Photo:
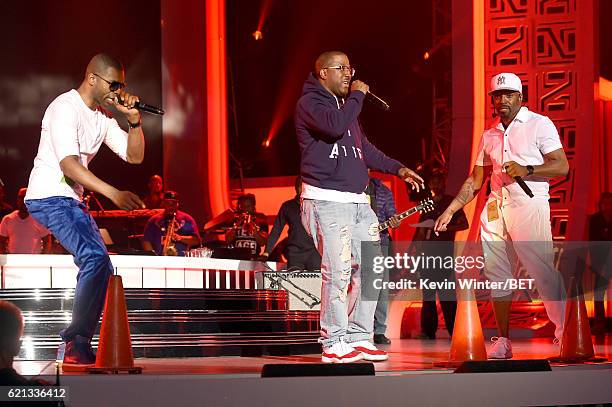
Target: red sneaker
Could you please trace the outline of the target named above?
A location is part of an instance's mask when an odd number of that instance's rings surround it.
[[[363,354],[341,340],[333,345],[329,347],[324,347],[322,355],[322,363],[349,363],[357,361],[363,359]]]
[[[357,351],[361,352],[364,360],[371,361],[384,361],[388,359],[388,354],[384,351],[379,349],[369,341],[359,341],[348,344],[351,346]]]

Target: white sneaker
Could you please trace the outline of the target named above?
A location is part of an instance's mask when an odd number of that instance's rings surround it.
[[[342,340],[329,347],[324,347],[322,354],[322,363],[351,363],[363,359],[363,354],[360,352],[354,349],[351,345],[347,344]]]
[[[511,342],[508,338],[502,337],[492,337],[491,340],[493,344],[488,357],[491,359],[510,359],[513,357],[512,350]]]
[[[371,361],[384,361],[388,359],[388,355],[386,351],[380,350],[374,345],[371,342],[363,340],[365,341],[361,341],[350,343],[350,344],[355,350],[361,352],[364,360]]]

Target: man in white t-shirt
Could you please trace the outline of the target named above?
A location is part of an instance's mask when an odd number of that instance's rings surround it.
[[[26,194],[26,188],[21,188],[18,193],[17,204],[17,209],[3,218],[0,223],[0,253],[25,254],[31,254],[50,253],[51,247],[51,236],[48,230],[41,225],[30,215],[24,202],[24,198]]]
[[[553,250],[550,217],[548,179],[566,175],[569,167],[557,130],[549,118],[530,111],[522,106],[522,84],[519,77],[511,73],[500,73],[492,78],[489,93],[500,121],[483,133],[475,166],[456,197],[436,222],[434,228],[436,232],[445,230],[453,214],[469,202],[477,195],[487,176],[491,175],[491,192],[480,218],[482,243],[485,260],[485,274],[490,281],[504,283],[514,278],[512,272],[518,258],[535,282],[550,320],[556,325],[555,336],[558,341],[562,338],[565,303],[565,292],[560,274],[553,266]],[[494,344],[489,353],[490,358],[503,359],[512,358],[512,347],[508,337],[512,290],[508,289],[490,290],[500,337],[493,338]],[[518,181],[523,181],[532,194],[531,198]]]
[[[53,233],[58,240],[74,257],[75,263],[79,268],[71,324],[59,334],[65,342],[64,369],[73,364],[94,364],[95,358],[90,342],[94,334],[104,303],[108,281],[113,272],[113,267],[97,226],[82,201],[83,188],[105,195],[120,209],[131,210],[144,207],[138,196],[128,191],[121,191],[101,180],[88,169],[88,165],[103,143],[126,162],[140,164],[144,157],[144,139],[139,111],[133,107],[139,98],[124,91],[125,71],[117,59],[103,53],[93,56],[87,67],[84,78],[80,86],[57,97],[48,107],[42,121],[40,143],[31,174],[25,201],[32,216]],[[101,108],[113,107],[125,117],[128,133],[121,129],[115,119],[109,117],[108,113]]]

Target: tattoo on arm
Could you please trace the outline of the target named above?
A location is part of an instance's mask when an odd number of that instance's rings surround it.
[[[449,208],[453,213],[462,208],[468,203],[472,201],[480,189],[476,189],[474,179],[470,176],[463,184],[461,189],[455,198],[449,206]]]
[[[474,197],[475,188],[473,179],[470,176],[463,185],[459,193],[456,198],[459,203],[463,206],[471,201]]]

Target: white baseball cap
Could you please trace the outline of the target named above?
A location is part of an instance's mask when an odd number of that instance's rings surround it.
[[[500,73],[492,77],[490,85],[490,91],[487,93],[490,95],[494,92],[501,90],[509,90],[516,91],[522,94],[522,84],[520,78],[516,75],[512,73]]]

